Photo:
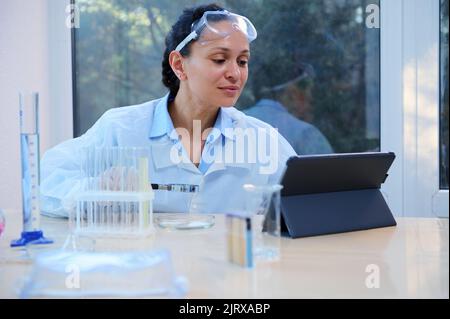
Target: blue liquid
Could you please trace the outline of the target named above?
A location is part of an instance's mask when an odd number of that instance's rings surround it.
[[[35,231],[39,229],[39,216],[40,212],[39,205],[39,138],[38,134],[21,134],[21,157],[22,179],[22,193],[23,215],[23,231]]]

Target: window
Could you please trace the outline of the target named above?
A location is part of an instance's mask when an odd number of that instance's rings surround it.
[[[249,81],[236,107],[253,116],[259,117],[277,127],[299,153],[358,152],[380,150],[380,59],[379,0],[252,0],[246,1],[216,1],[229,9],[249,17],[255,25],[259,33],[258,39],[252,45]],[[163,96],[167,92],[161,82],[161,66],[165,35],[184,7],[204,3],[200,1],[178,0],[174,1],[126,0],[76,0],[80,13],[80,28],[74,30],[74,124],[75,136],[81,135],[109,108],[135,104]],[[281,119],[271,123],[274,118],[268,109],[254,107],[262,100],[274,100],[294,117],[280,115]]]
[[[449,66],[449,0],[441,0],[440,3],[441,7],[440,8],[440,188],[449,190],[449,74],[448,70]]]

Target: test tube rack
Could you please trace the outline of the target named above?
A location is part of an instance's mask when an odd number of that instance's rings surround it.
[[[153,206],[154,192],[150,186],[148,170],[148,149],[135,147],[90,147],[82,150],[81,158],[82,190],[76,197],[76,209],[74,214],[70,216],[76,234],[83,234],[101,237],[138,237],[147,236],[153,233]]]

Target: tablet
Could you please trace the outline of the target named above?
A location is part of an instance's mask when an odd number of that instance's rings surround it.
[[[321,155],[301,156],[291,157],[288,161],[282,180],[283,189],[281,195],[281,229],[283,233],[295,238],[364,230],[382,227],[396,226],[396,222],[380,190],[388,175],[388,171],[395,158],[395,153],[356,153]]]
[[[292,157],[287,161],[287,166],[281,183],[284,187],[282,191],[282,196],[332,192],[380,188],[386,179],[388,175],[387,173],[395,158],[395,154],[391,152],[387,153],[354,153],[300,156]]]

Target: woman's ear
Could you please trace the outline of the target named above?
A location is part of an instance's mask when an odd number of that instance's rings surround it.
[[[180,81],[186,79],[186,76],[184,71],[183,62],[183,58],[180,52],[176,51],[172,51],[169,55],[169,63],[173,71]]]

